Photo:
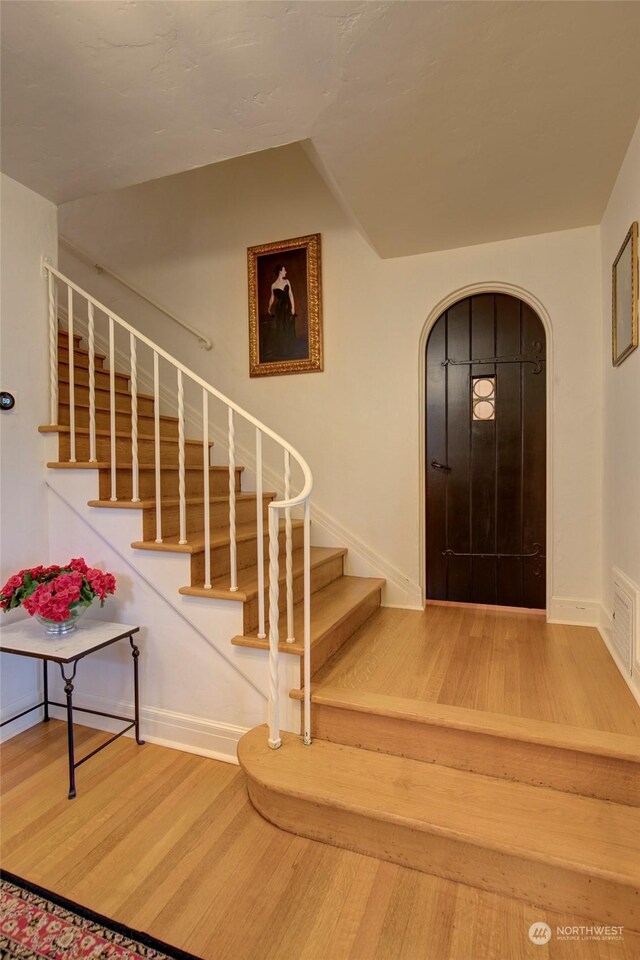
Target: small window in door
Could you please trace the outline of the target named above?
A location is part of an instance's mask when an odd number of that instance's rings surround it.
[[[472,377],[472,417],[474,421],[484,421],[495,420],[495,402],[496,380],[495,376],[489,377]]]

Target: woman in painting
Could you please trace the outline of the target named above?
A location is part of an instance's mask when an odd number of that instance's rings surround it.
[[[289,358],[295,341],[295,302],[290,282],[287,277],[287,270],[281,263],[275,266],[275,274],[276,278],[271,287],[271,294],[268,306],[268,314],[276,319],[275,339],[275,351],[283,360]]]

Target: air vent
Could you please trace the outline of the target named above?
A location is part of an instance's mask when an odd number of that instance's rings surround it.
[[[634,640],[637,627],[637,603],[638,591],[631,582],[619,571],[614,569],[613,616],[614,627],[613,632],[613,646],[620,660],[630,675],[633,671]]]

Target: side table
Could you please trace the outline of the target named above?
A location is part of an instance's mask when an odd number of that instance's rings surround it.
[[[43,664],[43,698],[40,702],[3,722],[0,727],[14,721],[40,707],[44,708],[43,722],[49,721],[49,706],[66,707],[68,731],[69,799],[76,797],[75,769],[134,727],[137,744],[145,743],[140,737],[139,706],[139,676],[138,661],[140,652],[133,639],[133,635],[139,632],[139,626],[85,619],[80,621],[76,630],[65,637],[46,637],[39,622],[29,619],[0,628],[0,652],[39,659]],[[79,660],[114,643],[129,638],[133,660],[134,688],[134,714],[133,718],[75,706],[73,702],[74,683]],[[120,720],[128,724],[125,728],[85,756],[76,761],[75,756],[73,721],[73,711]],[[49,700],[48,661],[59,664],[61,675],[65,685],[66,704]],[[72,665],[66,674],[65,665]]]

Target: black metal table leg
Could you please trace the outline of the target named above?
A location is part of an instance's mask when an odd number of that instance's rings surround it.
[[[140,737],[139,706],[139,674],[138,661],[140,654],[139,649],[134,642],[130,635],[129,640],[131,646],[134,670],[134,706],[135,728],[135,736],[137,744],[142,744],[145,742]]]
[[[49,707],[48,684],[48,662],[45,658],[43,661],[43,688],[44,710],[44,715],[43,719],[45,723],[49,721]]]
[[[73,705],[72,698],[74,686],[73,681],[75,678],[77,667],[77,661],[73,661],[73,671],[70,677],[67,677],[64,672],[64,667],[62,663],[60,665],[61,674],[65,684],[64,689],[66,697],[67,711],[68,737],[69,782],[69,789],[68,798],[72,799],[76,797],[75,777],[75,757],[74,742],[73,719]]]

